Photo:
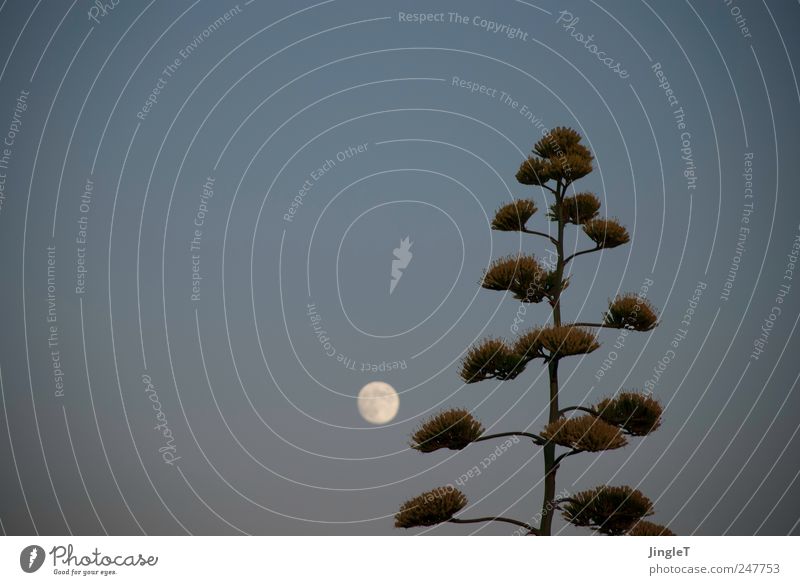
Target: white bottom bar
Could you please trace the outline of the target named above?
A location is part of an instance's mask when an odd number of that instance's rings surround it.
[[[495,582],[499,579],[511,579],[515,582],[535,583],[554,578],[566,583],[608,583],[652,581],[656,583],[800,583],[797,558],[799,537],[524,537],[389,537],[7,537],[0,539],[0,583],[101,580],[116,583],[179,583],[194,578],[207,582],[235,582],[298,583],[399,584],[445,582]]]

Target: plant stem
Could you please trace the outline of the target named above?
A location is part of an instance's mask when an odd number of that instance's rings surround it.
[[[545,472],[544,483],[544,491],[539,532],[541,536],[549,536],[552,532],[552,520],[555,509],[556,475],[557,467],[555,455],[555,444],[547,443],[543,448]],[[552,309],[553,322],[556,327],[561,326],[561,293],[563,288],[564,258],[563,244],[564,240],[564,223],[561,208],[565,187],[559,180],[554,193],[556,200],[556,211],[558,219],[558,225],[556,247],[557,254],[556,277],[556,287]],[[559,358],[548,361],[549,387],[550,393],[549,424],[557,421],[559,417],[558,396],[559,389],[558,378],[558,366]]]
[[[557,241],[555,242],[557,254],[556,278],[557,286],[554,295],[554,301],[552,311],[554,323],[555,326],[561,326],[561,321],[560,298],[563,285],[562,280],[565,266],[563,245],[564,235],[564,222],[560,212],[560,207],[562,203],[563,193],[560,180],[556,190],[556,202],[558,213],[558,218]]]
[[[556,481],[555,444],[549,441],[543,448],[545,473],[544,482],[544,492],[539,531],[541,536],[550,536],[552,529],[552,518],[554,510],[554,501],[556,490]],[[557,372],[558,360],[552,360],[548,365],[550,384],[550,410],[549,421],[555,421],[558,417],[558,376]]]

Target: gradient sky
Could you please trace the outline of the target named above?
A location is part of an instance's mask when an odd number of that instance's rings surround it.
[[[528,1],[370,2],[365,0],[121,3],[104,14],[87,2],[7,0],[0,9],[0,136],[15,131],[4,169],[0,212],[2,416],[0,420],[0,523],[8,534],[397,534],[391,517],[403,501],[435,486],[454,483],[496,449],[490,442],[424,456],[408,448],[409,434],[426,418],[444,407],[468,407],[492,432],[540,430],[546,419],[547,372],[536,363],[513,382],[462,385],[457,364],[470,344],[488,335],[509,337],[519,303],[477,285],[490,260],[520,250],[547,256],[546,240],[488,229],[494,209],[515,197],[532,197],[546,210],[547,194],[514,181],[517,166],[548,127],[572,126],[595,155],[595,171],[574,186],[600,196],[604,213],[628,226],[632,244],[574,260],[563,309],[568,320],[597,321],[609,298],[653,281],[646,295],[659,310],[660,326],[650,334],[632,333],[615,349],[616,331],[602,331],[599,351],[561,362],[562,404],[592,403],[619,390],[651,387],[666,408],[660,430],[613,453],[573,456],[561,465],[557,487],[571,493],[605,483],[637,486],[655,502],[655,520],[682,534],[797,534],[800,511],[797,364],[800,284],[785,278],[800,231],[797,58],[800,6],[787,2],[582,2]],[[541,507],[542,460],[537,448],[521,441],[460,486],[471,501],[465,516],[505,515],[529,521]],[[400,413],[386,426],[373,427],[359,417],[354,396],[371,380],[385,380],[400,392]],[[392,251],[409,236],[414,257],[389,296]],[[508,525],[442,526],[425,532],[440,534],[510,534]],[[330,345],[354,365],[329,357],[314,332],[310,312],[322,322]],[[523,327],[545,323],[549,307],[528,304]],[[48,257],[53,263],[55,322],[48,322]],[[401,13],[442,13],[444,22],[406,22]],[[767,320],[769,334],[761,355],[751,353]],[[63,396],[55,388],[53,350],[63,375]],[[543,231],[552,228],[541,210],[528,224]],[[697,288],[703,289],[688,326],[682,324]],[[606,67],[590,49],[593,44],[620,67]],[[584,535],[558,518],[556,532]],[[85,268],[85,289],[77,293],[79,260]],[[578,235],[569,247],[583,249],[588,240]],[[518,27],[514,38],[493,29]],[[462,80],[488,88],[473,93]],[[58,345],[47,343],[55,325]]]

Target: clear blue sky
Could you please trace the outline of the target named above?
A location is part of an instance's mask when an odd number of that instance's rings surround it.
[[[593,402],[618,390],[650,387],[666,408],[661,430],[616,452],[567,459],[559,471],[559,490],[576,491],[604,483],[636,485],[656,502],[657,520],[681,534],[785,534],[799,531],[797,325],[800,294],[790,256],[800,231],[798,155],[797,4],[780,2],[394,2],[126,2],[103,12],[90,3],[8,1],[0,10],[0,131],[11,143],[0,163],[0,206],[3,413],[0,419],[0,518],[8,533],[141,533],[395,534],[391,517],[401,502],[423,491],[455,481],[477,464],[481,472],[463,484],[473,514],[530,518],[540,509],[542,460],[535,447],[520,443],[483,468],[495,444],[424,455],[408,450],[408,438],[421,420],[444,407],[467,407],[493,431],[539,431],[545,419],[546,374],[535,364],[515,382],[462,385],[457,361],[472,342],[487,335],[508,337],[520,304],[477,283],[490,260],[520,249],[546,257],[545,240],[488,230],[492,212],[513,197],[533,197],[544,211],[546,194],[515,182],[516,168],[545,128],[564,125],[580,130],[596,158],[594,172],[574,186],[600,196],[604,212],[629,227],[631,245],[576,259],[564,303],[567,319],[597,320],[610,297],[652,282],[647,293],[662,321],[656,331],[618,339],[613,331],[602,333],[603,347],[585,358],[562,362],[562,403]],[[370,380],[389,381],[400,393],[400,412],[388,426],[371,427],[357,415],[355,395]],[[413,257],[390,296],[392,252],[409,236]],[[531,304],[523,317],[525,327],[545,322],[548,308]],[[474,525],[470,532],[508,535],[508,527]],[[444,526],[432,532],[465,534],[464,527]],[[550,228],[541,210],[530,226]],[[556,520],[562,534],[579,533]]]

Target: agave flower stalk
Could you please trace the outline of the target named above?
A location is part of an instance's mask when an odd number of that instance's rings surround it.
[[[629,437],[645,436],[660,427],[663,408],[655,398],[635,391],[621,391],[590,406],[559,407],[559,363],[564,358],[592,353],[600,346],[599,335],[603,327],[648,332],[658,325],[655,309],[643,297],[627,293],[614,298],[598,323],[566,322],[562,317],[563,293],[568,288],[567,264],[588,253],[619,247],[631,241],[628,232],[617,219],[600,216],[600,200],[592,193],[567,194],[572,183],[592,172],[593,154],[581,143],[581,135],[569,128],[556,127],[535,144],[530,157],[523,161],[516,175],[519,183],[547,191],[553,200],[546,217],[556,226],[547,232],[534,230],[528,226],[538,208],[531,199],[520,199],[500,206],[490,226],[497,231],[518,232],[545,238],[556,248],[556,265],[546,265],[528,253],[496,259],[483,274],[480,286],[490,290],[510,292],[514,299],[525,304],[547,302],[551,311],[550,326],[533,328],[510,341],[491,337],[466,350],[458,375],[469,385],[488,379],[513,380],[524,372],[530,362],[540,358],[548,371],[549,406],[548,423],[539,434],[525,431],[485,434],[483,425],[464,409],[447,410],[424,422],[412,437],[411,447],[426,454],[443,448],[460,450],[472,443],[513,435],[526,437],[542,452],[544,464],[544,491],[537,526],[509,518],[489,516],[470,519],[456,517],[467,505],[466,497],[452,486],[425,493],[405,503],[395,517],[397,527],[429,526],[444,522],[462,523],[497,521],[519,525],[532,535],[552,535],[554,514],[560,510],[567,522],[609,535],[672,535],[669,529],[644,519],[654,513],[652,503],[638,490],[628,487],[601,486],[564,498],[556,498],[556,477],[560,464],[568,457],[626,447]],[[594,245],[569,255],[565,254],[565,233],[567,226],[577,226]]]

